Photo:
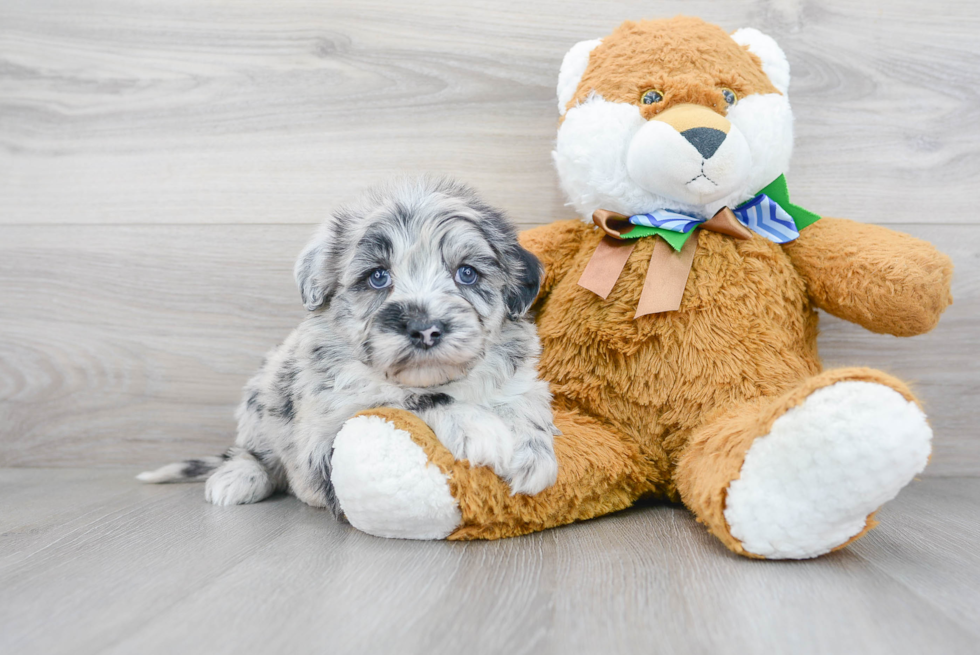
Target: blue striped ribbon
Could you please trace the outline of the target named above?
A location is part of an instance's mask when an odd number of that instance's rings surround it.
[[[664,209],[658,209],[651,213],[635,215],[630,217],[630,223],[637,225],[643,225],[649,227],[659,228],[680,233],[688,233],[695,227],[707,220]]]
[[[800,236],[794,220],[778,203],[765,194],[759,194],[748,202],[732,210],[738,219],[751,230],[773,242],[783,244],[794,240]],[[686,234],[708,219],[696,217],[669,210],[660,209],[650,213],[630,216],[630,223]]]
[[[732,210],[738,219],[750,229],[773,242],[781,244],[795,240],[800,236],[794,220],[787,212],[768,196],[764,194],[760,194],[749,202],[737,208]]]

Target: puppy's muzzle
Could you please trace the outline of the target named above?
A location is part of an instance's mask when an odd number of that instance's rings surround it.
[[[425,317],[411,319],[406,322],[403,332],[409,339],[413,345],[417,348],[425,350],[436,346],[447,332],[447,327],[445,323],[438,320],[433,320]]]

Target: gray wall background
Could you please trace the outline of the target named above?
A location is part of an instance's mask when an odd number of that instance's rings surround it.
[[[929,476],[980,474],[980,229],[973,209],[980,180],[980,5],[971,0],[946,0],[927,5],[907,0],[587,2],[583,0],[405,4],[394,0],[339,2],[240,0],[6,0],[0,3],[0,456],[0,466],[140,466],[222,450],[234,438],[232,413],[245,380],[303,315],[290,275],[293,259],[316,224],[338,203],[394,172],[446,171],[474,184],[525,227],[574,216],[561,198],[549,157],[557,118],[553,91],[562,54],[577,40],[604,35],[623,19],[694,14],[732,30],[751,25],[775,36],[789,56],[798,135],[790,183],[795,202],[824,214],[883,224],[933,241],[956,261],[955,303],[933,334],[909,340],[876,335],[825,316],[821,346],[826,363],[874,365],[913,382],[931,415],[937,438]]]

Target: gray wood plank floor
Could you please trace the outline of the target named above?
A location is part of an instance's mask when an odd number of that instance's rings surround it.
[[[135,484],[129,470],[0,469],[0,651],[6,654],[193,653],[690,653],[977,653],[980,636],[980,478],[947,478],[916,481],[880,512],[881,527],[847,550],[808,562],[760,562],[735,557],[722,548],[682,507],[650,504],[601,519],[511,540],[465,543],[397,541],[369,537],[287,496],[245,507],[219,508],[205,504],[201,485],[149,487]]]

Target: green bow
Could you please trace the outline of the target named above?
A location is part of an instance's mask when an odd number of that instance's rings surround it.
[[[820,219],[818,215],[790,202],[787,181],[782,174],[771,183],[759,191],[754,198],[742,204],[747,205],[760,195],[765,195],[777,203],[793,220],[798,231],[810,225]],[[627,233],[622,234],[622,238],[631,239],[655,235],[660,236],[676,251],[680,251],[684,244],[698,227],[691,229],[685,233],[644,225],[636,225]]]

